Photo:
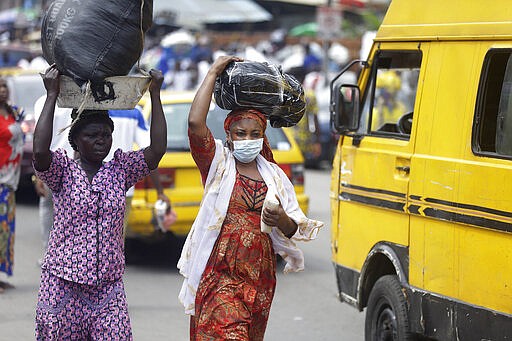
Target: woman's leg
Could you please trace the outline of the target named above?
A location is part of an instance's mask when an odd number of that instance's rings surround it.
[[[124,286],[121,279],[113,283],[109,283],[98,288],[97,296],[98,300],[90,300],[91,297],[87,298],[95,308],[89,329],[91,340],[131,340],[133,339]]]
[[[0,272],[5,272],[7,276],[11,276],[13,271],[14,251],[15,225],[15,192],[9,187],[4,185],[0,185]],[[0,282],[0,287],[4,289],[11,287],[7,282]]]
[[[191,340],[199,341],[204,340],[250,340],[249,335],[249,331],[252,319],[250,310],[254,299],[254,289],[245,287],[242,282],[235,285],[230,284],[219,287],[211,287],[199,295],[199,299],[196,298],[196,308],[194,336],[194,340],[191,334]]]
[[[44,269],[41,274],[41,280],[36,311],[36,339],[46,341],[76,339],[87,339],[86,326],[90,312],[87,306],[82,303],[77,292],[78,284],[70,282],[50,274]]]

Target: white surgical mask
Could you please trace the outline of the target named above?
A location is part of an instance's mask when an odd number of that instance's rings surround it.
[[[239,161],[243,163],[249,163],[255,159],[262,149],[263,145],[263,137],[258,139],[250,140],[233,140],[233,154],[235,158]]]

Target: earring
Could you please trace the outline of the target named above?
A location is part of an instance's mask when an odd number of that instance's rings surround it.
[[[228,149],[233,150],[232,145],[232,141],[228,138],[230,137],[227,137],[225,143],[225,145]]]

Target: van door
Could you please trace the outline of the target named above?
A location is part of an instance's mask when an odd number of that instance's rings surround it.
[[[512,172],[512,43],[487,44],[483,43],[477,56],[482,72],[479,80],[473,124],[466,124],[468,131],[465,137],[472,142],[465,144],[465,162],[461,163],[460,182],[457,204],[459,210],[452,219],[467,226],[460,226],[459,259],[459,277],[457,298],[467,302],[509,315],[508,328],[512,327],[512,295],[510,289],[512,285],[512,214],[511,203],[512,183],[510,179]]]
[[[338,276],[345,300],[356,299],[358,277],[369,251],[379,242],[386,242],[407,247],[409,242],[409,217],[406,211],[411,157],[414,151],[415,121],[414,113],[419,107],[422,88],[423,70],[422,65],[426,62],[429,43],[410,43],[382,43],[375,47],[370,56],[370,67],[360,76],[362,95],[362,112],[359,129],[355,135],[342,137],[340,162],[338,226],[335,262],[338,266]],[[407,264],[403,268],[407,272]]]

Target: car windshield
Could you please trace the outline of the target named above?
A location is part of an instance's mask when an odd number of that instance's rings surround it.
[[[171,104],[167,104],[163,106],[167,123],[167,151],[189,151],[188,134],[187,135],[188,124],[187,120],[191,103],[175,103]],[[223,126],[224,120],[229,111],[220,108],[212,103],[207,119],[207,124],[215,137],[224,141],[226,136]],[[281,128],[273,128],[268,126],[266,132],[270,145],[273,150],[289,150],[291,147],[290,142]]]

